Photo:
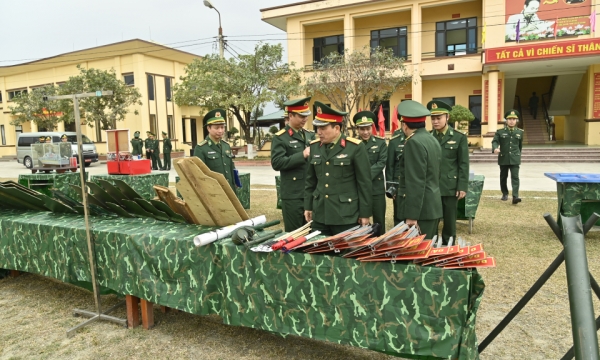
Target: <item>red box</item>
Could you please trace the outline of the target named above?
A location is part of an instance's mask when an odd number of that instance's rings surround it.
[[[147,159],[142,160],[128,161],[107,161],[108,174],[136,175],[151,173],[151,161]]]

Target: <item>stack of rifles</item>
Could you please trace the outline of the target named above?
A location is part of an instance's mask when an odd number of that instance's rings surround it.
[[[496,263],[494,258],[487,255],[484,250],[482,244],[470,245],[460,238],[454,245],[452,237],[447,245],[443,245],[441,238],[435,237],[431,240],[425,240],[425,235],[421,235],[415,226],[408,226],[403,221],[381,236],[374,236],[378,225],[357,226],[336,235],[318,239],[319,231],[310,232],[310,223],[294,231],[272,240],[251,248],[254,252],[264,252],[281,251],[285,253],[292,251],[301,251],[314,254],[319,253],[338,254],[345,258],[354,258],[360,261],[369,262],[380,261],[410,261],[425,266],[429,265],[451,269],[495,267]]]

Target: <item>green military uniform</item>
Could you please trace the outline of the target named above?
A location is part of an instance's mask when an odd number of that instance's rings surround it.
[[[499,148],[500,152],[498,155],[498,164],[500,167],[500,185],[503,196],[503,200],[506,200],[508,195],[507,180],[509,169],[511,173],[511,179],[513,200],[513,204],[520,202],[519,193],[519,172],[521,160],[521,155],[524,131],[516,126],[512,128],[506,126],[496,132],[492,142],[492,152]],[[513,118],[518,119],[519,115],[518,111],[514,110],[510,110],[505,115],[505,119]]]
[[[305,185],[304,204],[304,209],[312,212],[312,229],[321,231],[325,235],[333,235],[357,225],[358,218],[368,218],[372,215],[371,211],[372,185],[369,161],[364,144],[357,139],[347,138],[343,133],[331,143],[325,145],[318,140],[311,141],[309,163]],[[343,117],[346,113],[334,110],[319,102],[315,102],[317,113],[313,122],[314,127],[337,123],[341,124]]]
[[[386,190],[383,171],[386,165],[388,154],[387,145],[385,139],[377,136],[371,135],[367,141],[361,139],[366,149],[371,168],[372,196],[371,209],[373,216],[373,222],[381,225],[380,234],[385,233],[386,228],[385,224],[386,204],[385,190]],[[369,111],[363,111],[358,113],[352,118],[357,127],[367,127],[371,128],[374,122],[375,114]]]
[[[163,168],[162,163],[160,157],[160,151],[159,140],[155,138],[155,134],[151,133],[152,137],[150,144],[151,153],[152,165],[152,170],[158,170]]]
[[[132,155],[137,156],[142,154],[143,143],[144,144],[143,140],[139,138],[140,133],[141,132],[137,131],[134,134],[134,138],[130,140],[132,147]]]
[[[163,151],[164,167],[161,168],[161,170],[170,170],[171,168],[171,156],[172,146],[170,138],[166,137],[168,135],[167,133],[163,131],[162,134],[164,136],[163,141]]]
[[[37,154],[37,159],[38,167],[43,167],[43,164],[40,158],[44,156],[44,145],[46,141],[46,139],[44,136],[40,136],[38,140],[35,144],[34,149]]]
[[[466,193],[468,189],[469,167],[469,154],[467,137],[463,134],[457,131],[448,125],[446,125],[445,130],[438,131],[434,129],[431,133],[438,141],[441,147],[442,154],[440,168],[440,180],[439,185],[442,203],[443,219],[442,239],[444,244],[447,244],[450,238],[457,239],[456,234],[457,206],[458,202],[457,191],[463,191]],[[441,101],[430,101],[427,105],[428,110],[430,110],[432,116],[438,115],[447,116],[452,109],[451,106]]]
[[[72,155],[72,147],[70,142],[65,142],[68,138],[66,134],[61,135],[61,142],[59,146],[59,154],[61,158],[70,158]]]
[[[146,150],[145,152],[146,154],[146,159],[151,160],[151,151],[150,153],[152,139],[150,137],[151,132],[149,131],[146,132],[147,136],[147,137],[144,141],[144,146]]]
[[[306,222],[304,215],[304,188],[308,163],[308,158],[304,158],[303,153],[305,149],[315,137],[315,133],[302,129],[295,130],[288,124],[285,128],[276,133],[272,140],[271,153],[271,163],[274,170],[280,172],[280,178],[281,182],[280,189],[281,205],[285,231],[290,232],[304,225]],[[310,97],[285,102],[286,112],[290,112],[297,113],[303,116],[308,116],[311,114],[309,106]]]
[[[234,172],[235,168],[233,160],[233,156],[230,145],[226,142],[222,140],[215,142],[208,136],[206,139],[197,145],[194,150],[194,156],[198,157],[208,166],[210,170],[222,174],[226,179],[235,192]],[[215,124],[225,124],[225,110],[221,109],[214,109],[206,114],[204,117],[203,122],[205,126]]]
[[[417,128],[406,139],[403,155],[400,159],[400,169],[398,195],[400,199],[398,203],[397,215],[399,219],[404,220],[409,219],[416,220],[422,234],[426,234],[426,239],[431,239],[437,232],[439,220],[442,216],[442,206],[439,186],[441,155],[441,149],[437,140],[424,128]],[[401,103],[398,107],[398,112],[404,122],[416,123],[425,122],[425,117],[430,114],[428,110],[418,102],[408,100]]]
[[[402,129],[398,129],[393,134],[388,145],[388,153],[385,173],[386,175],[386,189],[388,190],[393,186],[396,190],[393,195],[396,197],[393,200],[393,217],[394,225],[396,225],[402,220],[397,217],[398,202],[400,201],[400,197],[396,196],[398,190],[400,175],[400,160],[403,155],[406,137]]]

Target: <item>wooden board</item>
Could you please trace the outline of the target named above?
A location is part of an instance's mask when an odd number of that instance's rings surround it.
[[[231,187],[228,182],[222,174],[215,172],[211,171],[205,163],[197,157],[193,156],[186,159],[192,162],[207,176],[213,179],[217,180],[222,189],[232,205],[235,209],[242,221],[250,219],[238,198],[234,191]],[[218,201],[220,203],[223,201],[219,198]],[[232,223],[227,225],[234,224]]]
[[[180,177],[180,181],[176,185],[177,190],[180,192],[195,218],[199,221],[197,224],[209,226],[215,226],[219,225],[213,218],[205,206],[204,203],[199,200],[194,188],[188,179],[193,179],[190,174],[186,173],[181,167],[182,160],[173,163],[175,169]]]
[[[243,221],[239,215],[234,206],[229,202],[219,182],[203,173],[200,169],[191,159],[193,157],[176,162],[176,169],[181,178],[185,178],[188,182],[185,186],[193,191],[190,193],[182,193],[183,197],[190,206],[194,206],[205,209],[206,213],[214,223],[219,226],[227,226]]]
[[[160,200],[167,204],[174,212],[182,216],[188,223],[193,224],[200,224],[185,202],[180,200],[166,187],[155,185],[153,187],[158,196]]]

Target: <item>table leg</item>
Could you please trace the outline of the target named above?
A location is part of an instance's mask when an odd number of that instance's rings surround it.
[[[473,226],[473,220],[474,220],[473,218],[469,218],[469,234],[472,234]]]
[[[148,330],[154,327],[153,306],[153,304],[147,300],[141,299],[140,304],[141,302],[142,320],[142,325],[145,330]]]
[[[139,303],[140,299],[132,295],[126,295],[126,299],[127,319],[128,328],[134,328],[140,325],[139,312]]]
[[[160,306],[160,308],[162,313],[166,313],[169,312],[170,308],[165,306]]]
[[[10,270],[10,276],[14,278],[18,277],[19,275],[20,277],[21,272],[17,270]]]

